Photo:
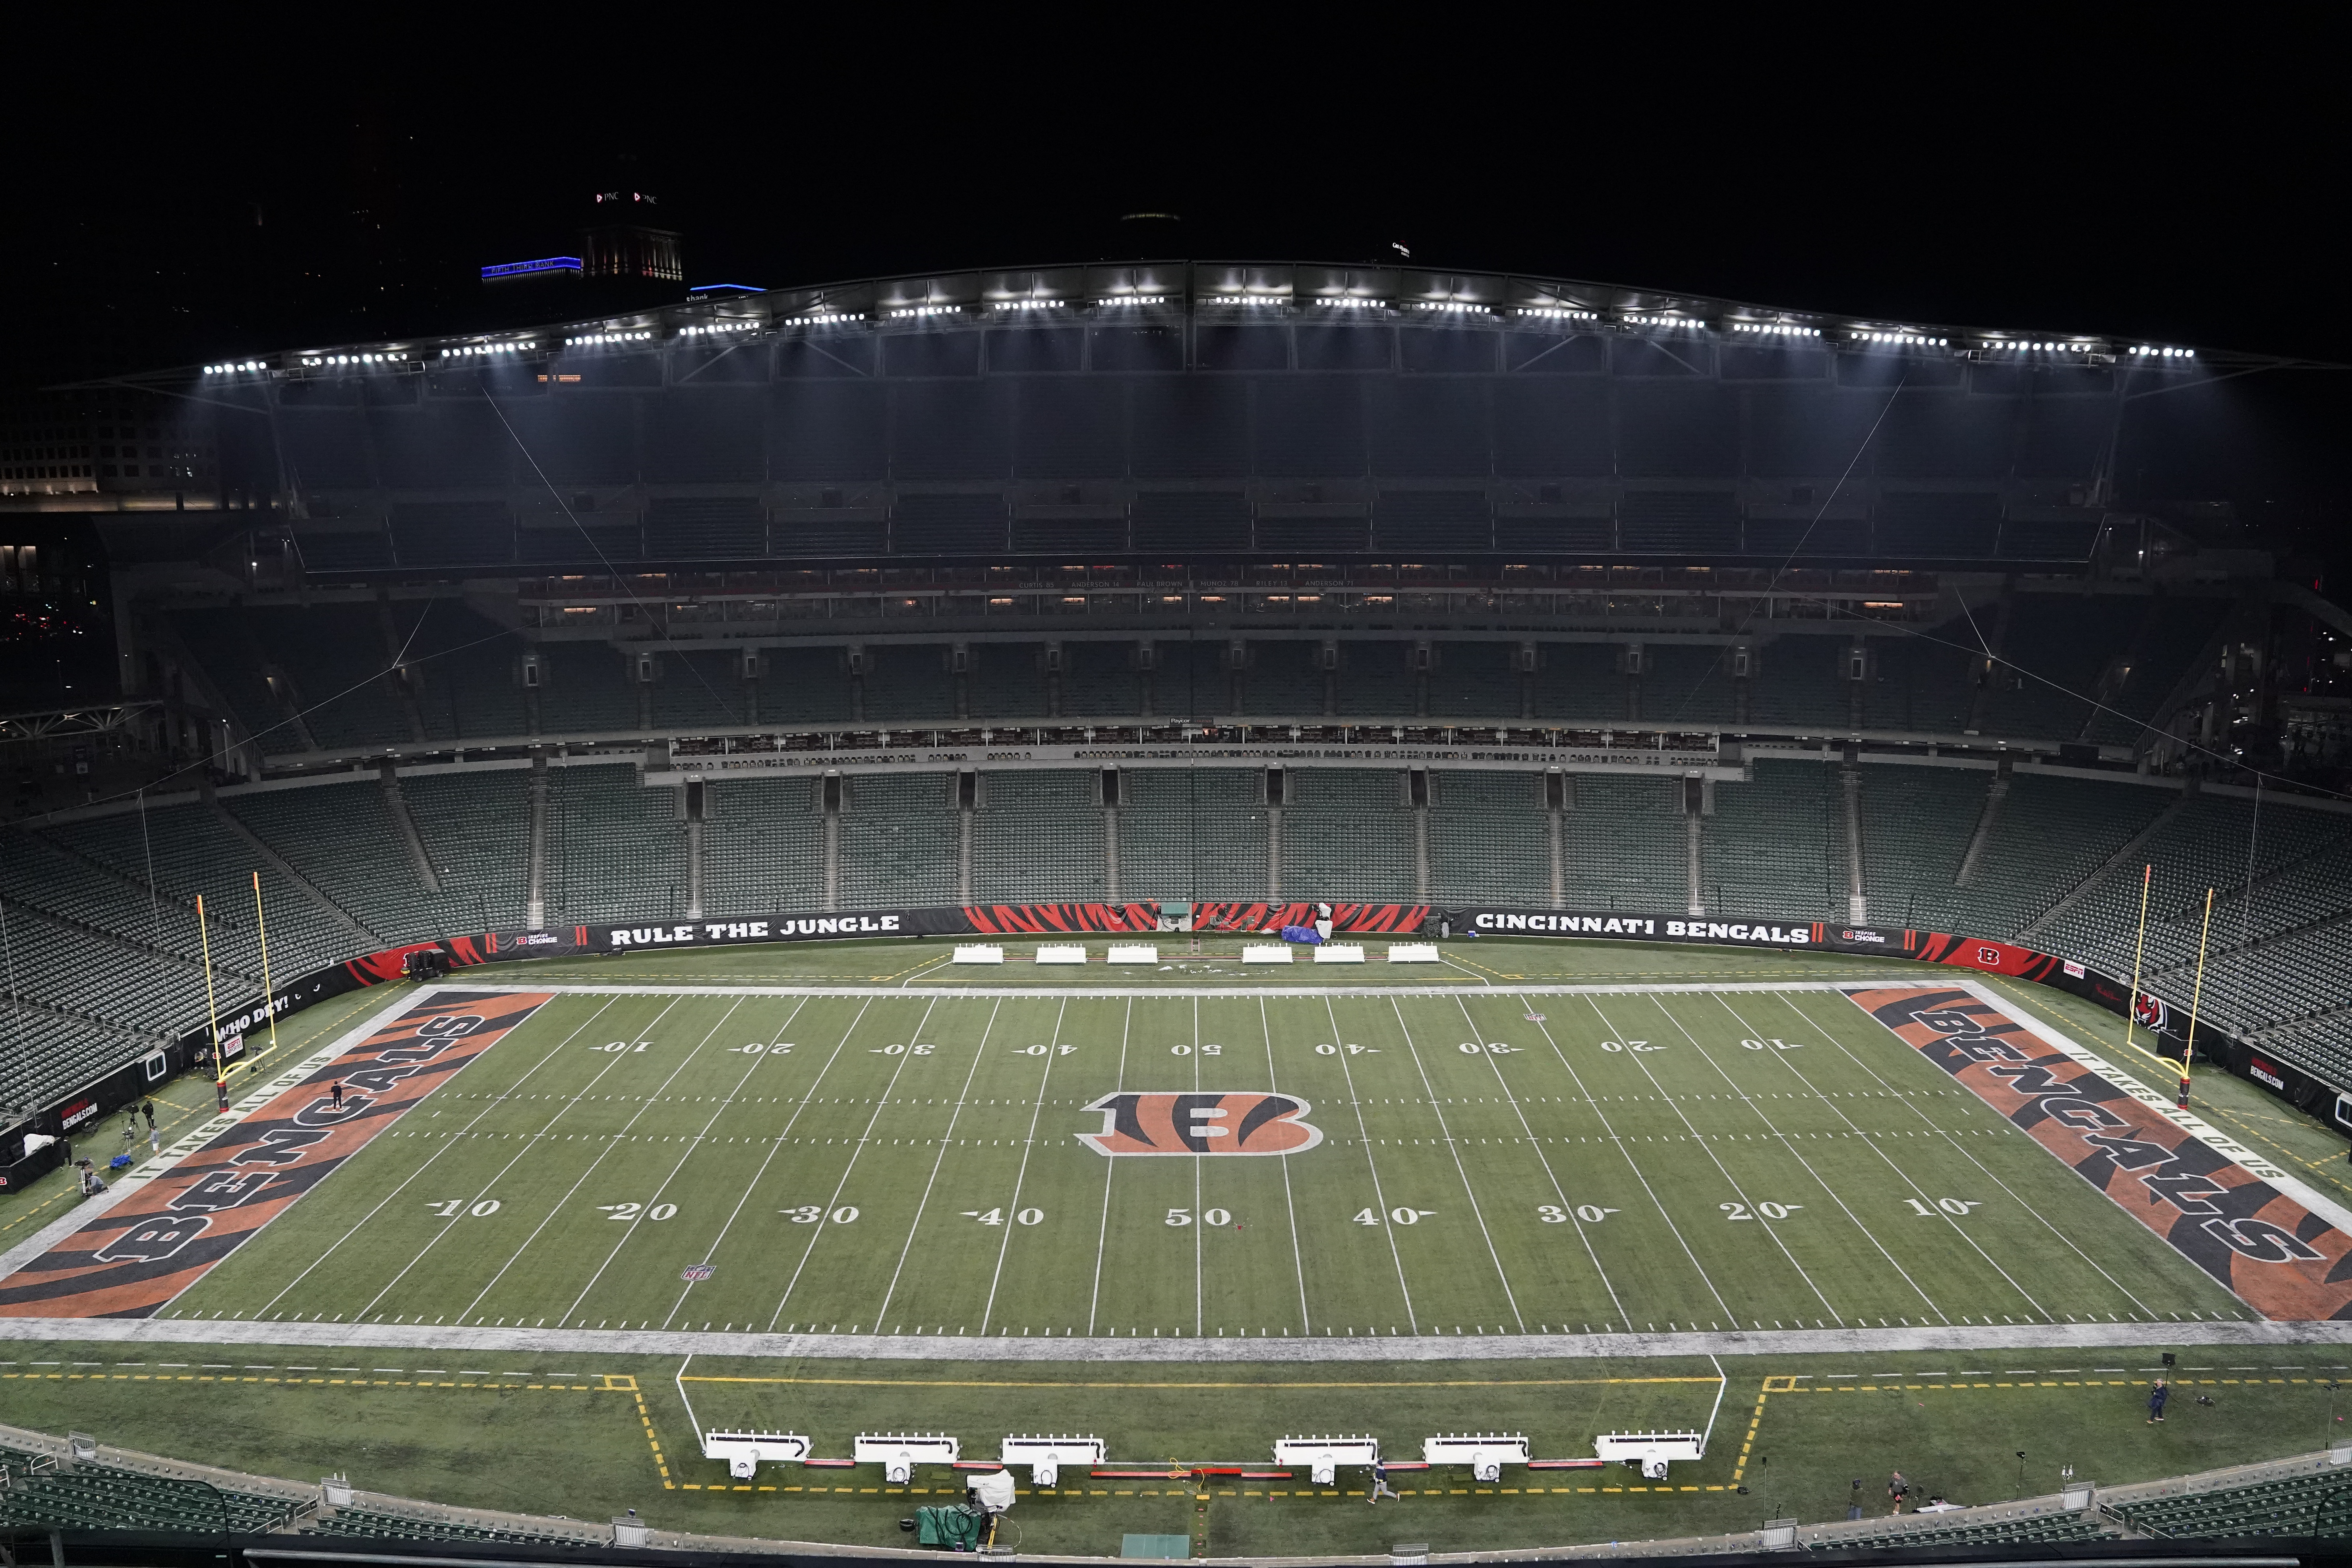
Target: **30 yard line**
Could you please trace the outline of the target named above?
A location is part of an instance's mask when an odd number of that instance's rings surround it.
[[[488,1115],[542,1067],[558,1057],[564,1047],[613,1007],[621,999],[616,996],[610,998],[553,1046],[536,1062],[515,1080],[514,1086],[502,1095],[492,1097],[458,1132],[444,1142],[421,1163],[346,1230],[343,1234],[320,1251],[318,1256],[275,1295],[255,1310],[256,1318],[274,1305],[311,1273],[324,1264],[331,1255],[354,1236],[413,1183],[424,1174],[445,1153],[457,1146],[457,1142],[485,1117]],[[171,1300],[175,1301],[204,1277],[200,1274]],[[598,1072],[597,1079],[618,1064],[617,1057]],[[593,1088],[596,1079],[593,1079],[579,1093],[583,1096],[587,1088]],[[425,1100],[419,1100],[416,1105],[421,1106]],[[568,1103],[564,1110],[572,1108]]]
[[[1590,1236],[1541,1147],[1541,1141],[1533,1132],[1523,1106],[1512,1092],[1495,1054],[1483,1048],[1489,1043],[1467,1007],[1465,998],[1455,997],[1467,1025],[1482,1047],[1481,1052],[1518,1121],[1565,1213],[1575,1228],[1619,1319],[1626,1318],[1623,1306],[1600,1260]]]
[[[1285,1186],[1286,1206],[1293,1248],[1301,1309],[1302,1331],[1310,1321],[1303,1268],[1303,1257],[1298,1239],[1295,1203],[1293,1198],[1289,1168],[1290,1151],[1285,1150],[1279,1157]],[[1279,1093],[1274,1054],[1272,1050],[1270,1025],[1265,999],[1260,996],[1261,1027],[1266,1048],[1270,1089]]]
[[[772,1333],[790,1298],[839,1205],[840,1197],[856,1168],[907,1064],[915,1058],[911,1046],[919,1040],[939,998],[931,997],[908,1040],[908,1049],[900,1053],[863,1133],[853,1146],[853,1151],[791,1277],[774,1311],[768,1331]]]
[[[1089,1337],[1094,1334],[1097,1323],[1102,1268],[1107,1243],[1108,1221],[1113,1178],[1119,1161],[1107,1157],[1102,1212],[1098,1226],[1097,1251],[1094,1264],[1088,1322]],[[1123,1014],[1121,1047],[1114,1093],[1124,1092],[1124,1075],[1131,1030],[1134,998],[1129,997]]]
[[[1911,1110],[1927,1126],[1976,1167],[2008,1196],[2018,1203],[2021,1210],[2045,1227],[2067,1247],[2142,1311],[2154,1320],[2157,1312],[2097,1263],[2063,1231],[2051,1222],[2037,1207],[2019,1194],[1948,1131],[1936,1126],[1932,1120],[1906,1096],[1898,1096],[1902,1103]],[[1884,1088],[1893,1088],[1886,1079],[1804,1009],[1790,1003],[1790,1008],[1828,1042]],[[1838,992],[1849,1004],[1860,1010],[1860,1005],[1847,993]]]
[[[642,1101],[622,1128],[620,1136],[607,1140],[556,1204],[552,1205],[505,1264],[501,1265],[465,1310],[457,1314],[459,1321],[475,1310],[593,1174],[603,1162],[643,1116],[655,1106],[669,1085],[690,1067],[699,1052],[724,1026],[743,999],[737,998],[692,1050],[684,1057],[651,1095]]]
[[[1880,1139],[1864,1137],[1864,1141],[1910,1189],[1916,1199],[1944,1220],[1949,1229],[1980,1256],[2022,1299],[2047,1320],[2054,1322],[2056,1318],[2014,1279],[1954,1217],[1941,1209],[1884,1147]],[[1860,1133],[1860,1126],[1843,1109],[1818,1089],[1792,1058],[1777,1050],[1770,1054],[1853,1129]],[[1759,1037],[1755,1028],[1719,994],[1716,999],[1747,1036]]]
[[[1598,1097],[1591,1092],[1545,1022],[1538,1020],[1537,1026],[1572,1081],[1580,1096],[1587,1102],[1651,1201],[1700,1280],[1706,1286],[1736,1329],[1738,1314],[1730,1308],[1651,1184],[1622,1138],[1618,1136]],[[1524,994],[1518,998],[1523,1008],[1531,1015],[1535,1011],[1532,1002]]]
[[[1514,1317],[1521,1331],[1525,1331],[1524,1317],[1520,1312],[1506,1270],[1496,1247],[1460,1153],[1435,1094],[1399,1003],[1391,997],[1392,1007],[1445,1142],[1488,1251]]]
[[[814,1096],[874,1001],[870,996],[861,1004],[824,1065],[782,1129],[770,1142],[771,1147],[740,1196],[734,1209],[705,1251],[706,1260],[715,1259],[725,1238],[764,1175],[765,1171],[786,1144],[798,1119],[814,1101]],[[699,1280],[688,1280],[665,1321],[666,1329],[674,1321]]]
[[[1002,1272],[1013,1237],[1019,1226],[1019,1206],[1027,1165],[1035,1142],[1035,1133],[1056,1057],[1060,1031],[1067,1006],[1066,998],[1059,1005],[1027,1135],[1024,1144],[1012,1201],[1008,1206],[1004,1231],[980,1325],[980,1332],[985,1336],[992,1318],[993,1300],[1001,1282]]]
[[[1392,1226],[1384,1218],[1389,1214],[1360,1102],[1356,1092],[1345,1047],[1345,1032],[1339,1027],[1328,993],[1323,998],[1331,1028],[1336,1058],[1340,1066],[1359,1126],[1360,1145],[1364,1148],[1370,1176],[1383,1222],[1380,1227],[1390,1245],[1410,1329],[1418,1335],[1419,1328]]]
[[[1829,1301],[1810,1275],[1795,1258],[1771,1221],[1766,1219],[1716,1152],[1706,1142],[1696,1136],[1696,1131],[1672,1096],[1666,1094],[1640,1056],[1629,1049],[1626,1053],[1654,1089],[1659,1089],[1662,1099],[1692,1136],[1692,1141],[1707,1157],[1737,1196],[1743,1201],[1788,1262],[1841,1327],[1844,1319]],[[1596,999],[1586,997],[1613,1039],[1623,1041],[1624,1037],[1601,1011]]]
[[[1001,1000],[992,1005],[940,1145],[940,1149],[919,1201],[897,1264],[874,1318],[878,1332],[908,1257],[931,1194],[950,1147],[953,1144],[952,1133],[969,1097],[969,1093],[1001,1009]]]

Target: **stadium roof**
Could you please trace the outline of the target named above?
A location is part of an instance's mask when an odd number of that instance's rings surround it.
[[[2234,374],[2260,369],[2317,368],[2317,362],[2066,330],[1984,327],[1784,309],[1713,297],[1583,280],[1331,263],[1172,260],[991,268],[747,291],[736,285],[661,307],[521,329],[250,353],[204,366],[159,371],[110,382],[171,382],[193,373],[225,382],[327,373],[396,373],[463,360],[547,355],[563,351],[707,339],[715,344],[755,334],[803,334],[1127,315],[1349,320],[1637,334],[1668,340],[1678,334],[1974,362],[2012,362],[2144,371],[2172,384],[2191,373]]]

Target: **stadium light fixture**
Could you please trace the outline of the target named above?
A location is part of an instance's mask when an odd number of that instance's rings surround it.
[[[207,374],[225,374],[262,371],[267,367],[263,362],[257,361],[229,362],[205,365],[204,372]]]
[[[991,301],[991,308],[1010,310],[1022,310],[1057,309],[1064,307],[1065,301],[1057,299],[1036,299],[1022,298]]]
[[[1330,308],[1384,308],[1388,302],[1382,300],[1342,295],[1317,297],[1313,302]]]
[[[1701,330],[1706,325],[1703,321],[1667,316],[1650,316],[1630,315],[1623,319],[1630,324],[1659,328]]]
[[[961,307],[951,305],[923,305],[897,309],[887,312],[888,319],[898,319],[936,316],[961,313]]]
[[[1166,303],[1167,296],[1155,294],[1151,295],[1134,294],[1108,296],[1096,301],[1100,306],[1155,305]]]
[[[536,348],[535,342],[525,341],[518,342],[468,344],[444,348],[441,352],[443,357],[465,357],[518,353]]]
[[[1519,307],[1517,314],[1542,319],[1596,321],[1600,319],[1597,312],[1549,306]]]
[[[649,340],[654,336],[651,331],[593,333],[565,339],[565,346],[584,346]]]
[[[819,310],[793,318],[793,324],[807,325],[825,325],[848,323],[861,321],[866,319],[862,314],[845,311],[836,311],[826,310]]]
[[[2140,356],[2175,358],[2194,358],[2194,350],[2150,345],[2139,345],[2129,350],[2132,354]]]
[[[1483,303],[1455,300],[1424,300],[1414,302],[1414,308],[1423,310],[1454,313],[1492,314],[1494,308]]]
[[[1733,331],[1771,335],[1818,338],[1822,336],[1822,330],[1786,323],[1766,322],[1735,322],[1730,326]]]
[[[689,336],[737,332],[758,330],[762,323],[745,321],[685,326],[681,331],[682,335]]]

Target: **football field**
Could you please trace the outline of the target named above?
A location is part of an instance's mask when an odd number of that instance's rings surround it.
[[[515,1026],[456,1067],[222,1260],[155,1307],[159,1318],[216,1321],[1085,1339],[1422,1336],[2210,1321],[2258,1314],[1832,984],[1747,986],[1097,988],[742,987],[446,989],[527,1008]]]

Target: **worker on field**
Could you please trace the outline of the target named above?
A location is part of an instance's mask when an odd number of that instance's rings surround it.
[[[1375,1458],[1371,1466],[1372,1489],[1368,1499],[1368,1505],[1375,1504],[1383,1495],[1396,1500],[1400,1496],[1389,1482],[1387,1468],[1381,1460]]]
[[[1890,1514],[1900,1514],[1910,1486],[1900,1469],[1892,1471],[1887,1489],[1891,1501]]]
[[[2164,1411],[2169,1396],[2169,1388],[2165,1379],[2158,1377],[2153,1385],[2147,1402],[2149,1415],[2146,1424],[2159,1424],[2165,1419]]]

